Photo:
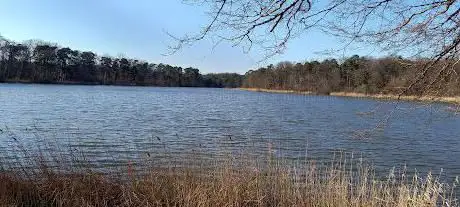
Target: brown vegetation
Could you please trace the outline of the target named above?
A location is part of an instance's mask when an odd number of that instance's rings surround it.
[[[452,97],[426,96],[402,96],[387,94],[371,94],[351,92],[332,92],[327,95],[334,96],[346,97],[361,98],[370,98],[374,99],[395,100],[413,101],[430,102],[436,102],[445,103],[460,104],[460,96]],[[306,91],[284,90],[277,90],[257,88],[237,88],[240,90],[251,91],[255,92],[278,93],[298,94],[305,95],[314,95],[317,93]]]
[[[398,175],[392,170],[387,177],[377,177],[371,167],[362,162],[348,158],[343,155],[329,162],[318,163],[313,160],[295,164],[269,157],[265,160],[250,162],[230,158],[206,168],[178,168],[156,169],[137,171],[128,163],[125,168],[120,168],[121,173],[101,173],[87,168],[72,172],[58,171],[61,167],[51,167],[40,163],[32,167],[34,173],[23,173],[31,168],[12,169],[4,168],[0,174],[0,203],[4,206],[339,206],[415,206],[459,206],[455,197],[455,184],[450,186],[429,173],[425,177],[405,175],[404,171]]]

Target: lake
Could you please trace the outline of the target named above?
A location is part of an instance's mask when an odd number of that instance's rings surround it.
[[[166,153],[183,162],[196,156],[211,159],[225,154],[243,151],[255,155],[264,155],[269,147],[276,149],[275,156],[290,159],[304,159],[308,157],[315,159],[323,159],[338,150],[350,152],[371,162],[379,169],[388,170],[394,166],[406,165],[410,168],[421,171],[432,170],[436,173],[442,171],[450,176],[460,175],[460,116],[451,111],[452,105],[444,104],[427,104],[415,102],[400,102],[341,97],[262,93],[228,89],[95,86],[21,84],[0,84],[0,155],[3,161],[14,160],[18,155],[16,146],[18,142],[30,150],[39,149],[49,143],[57,150],[65,151],[76,148],[84,152],[86,158],[101,165],[121,165],[127,160],[141,162],[147,156],[160,163],[167,162]]]

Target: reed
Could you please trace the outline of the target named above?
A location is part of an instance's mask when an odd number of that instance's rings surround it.
[[[460,104],[460,97],[458,96],[449,97],[439,96],[427,96],[405,95],[400,96],[396,94],[370,94],[351,92],[331,92],[327,95],[334,96],[342,97],[365,98],[379,99],[388,100],[396,100],[413,101],[432,102],[436,102],[456,104]],[[312,95],[319,94],[309,91],[285,90],[255,88],[237,88],[240,90],[250,91],[257,92],[278,93],[297,94],[308,95]],[[325,95],[327,94],[323,94],[321,95]]]
[[[423,176],[416,174],[410,176],[403,172],[398,174],[392,171],[385,177],[377,177],[371,166],[343,154],[326,162],[316,162],[310,159],[298,162],[276,159],[269,154],[265,160],[243,160],[232,157],[202,168],[183,167],[149,168],[136,169],[130,162],[119,169],[119,173],[104,173],[86,167],[66,168],[55,163],[49,164],[39,157],[45,155],[30,156],[29,166],[20,168],[4,166],[0,174],[0,203],[4,206],[336,206],[340,207],[347,206],[412,206],[416,207],[431,206],[459,206],[455,196],[457,181],[452,184],[442,183],[439,178],[429,173]]]
[[[308,91],[289,90],[273,89],[255,88],[237,88],[240,90],[250,91],[257,92],[278,93],[291,93],[296,94],[311,95],[315,94],[315,93]]]

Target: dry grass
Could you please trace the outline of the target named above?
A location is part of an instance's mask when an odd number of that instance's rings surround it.
[[[392,206],[459,206],[454,197],[455,188],[440,181],[429,173],[423,178],[417,175],[409,177],[403,173],[398,175],[391,173],[385,178],[377,178],[370,167],[351,159],[341,158],[328,164],[318,164],[313,161],[306,161],[302,164],[293,165],[270,158],[262,164],[244,164],[234,159],[216,164],[212,168],[151,169],[140,174],[135,172],[130,165],[125,167],[125,176],[115,176],[115,174],[100,174],[88,169],[77,172],[57,172],[41,164],[35,172],[26,176],[18,170],[5,170],[0,175],[0,202],[5,206],[339,206]]]
[[[270,144],[266,155],[253,158],[248,155],[233,155],[208,162],[192,159],[180,167],[166,166],[160,168],[147,165],[148,161],[128,162],[117,169],[103,171],[92,168],[91,162],[85,159],[84,153],[80,152],[58,150],[58,146],[51,145],[36,152],[31,150],[32,146],[25,146],[14,137],[20,164],[10,164],[5,160],[0,161],[0,206],[188,206],[193,207],[204,206],[327,206],[332,207],[377,206],[381,207],[408,206],[418,207],[431,206],[460,206],[455,197],[456,187],[459,183],[458,179],[452,184],[445,183],[430,173],[422,176],[418,174],[408,175],[405,169],[398,171],[393,170],[386,176],[377,176],[372,167],[359,159],[354,159],[352,155],[341,152],[337,153],[329,160],[318,162],[311,160],[286,160],[275,158]]]
[[[298,94],[311,95],[315,93],[309,91],[305,91],[287,90],[280,90],[272,89],[254,88],[238,88],[239,90],[243,90],[257,92],[277,93],[289,93]]]
[[[382,99],[397,100],[398,98],[401,100],[414,101],[435,102],[440,102],[449,103],[460,104],[460,97],[445,97],[423,96],[402,96],[387,94],[373,94],[375,95],[369,94],[358,93],[348,92],[334,92],[329,95],[335,96],[354,97],[373,98],[378,99]]]
[[[424,96],[401,96],[389,94],[370,94],[350,92],[332,92],[328,95],[335,96],[345,97],[366,98],[382,99],[391,100],[398,100],[398,98],[401,100],[412,101],[435,102],[451,103],[456,104],[460,104],[460,97],[446,97]],[[315,93],[307,91],[283,90],[262,89],[260,88],[238,88],[241,90],[251,91],[258,92],[281,93],[291,93],[295,94],[314,95]]]

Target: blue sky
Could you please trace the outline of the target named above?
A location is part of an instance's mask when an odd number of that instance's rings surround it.
[[[339,48],[341,44],[338,40],[318,32],[313,31],[291,41],[287,49],[283,54],[261,63],[261,51],[254,50],[248,53],[244,53],[242,48],[232,47],[224,42],[214,49],[211,40],[204,40],[175,54],[168,56],[164,56],[171,41],[165,31],[178,35],[196,32],[209,20],[205,12],[205,8],[183,4],[180,0],[83,0],[74,1],[52,0],[1,0],[0,5],[0,34],[5,37],[19,42],[30,39],[39,39],[80,50],[90,50],[100,55],[108,55],[115,56],[122,55],[155,63],[164,63],[186,67],[190,66],[198,68],[204,73],[215,72],[234,72],[243,73],[250,69],[284,60],[302,62],[307,60],[322,59],[331,57],[339,58],[353,54],[366,55],[376,55],[370,48],[350,48],[344,54],[326,55],[322,54],[323,51]]]

